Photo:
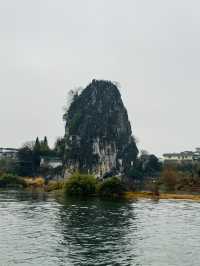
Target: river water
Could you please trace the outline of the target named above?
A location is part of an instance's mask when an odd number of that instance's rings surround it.
[[[37,266],[88,265],[103,265],[107,266],[111,265],[164,266],[200,266],[200,203],[191,201],[165,200],[158,201],[144,200],[129,202],[121,201],[115,202],[96,199],[84,200],[66,200],[40,193],[34,193],[18,191],[5,191],[0,193],[0,266],[33,265]]]

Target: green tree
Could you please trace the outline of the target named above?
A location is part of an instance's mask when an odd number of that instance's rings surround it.
[[[0,171],[4,173],[13,173],[13,174],[17,172],[18,168],[18,163],[17,159],[13,158],[1,158],[0,161]]]
[[[58,157],[62,159],[62,161],[64,161],[65,147],[65,139],[63,138],[58,138],[56,141],[54,148],[54,154]]]
[[[34,154],[33,149],[32,150],[29,146],[25,146],[20,149],[19,149],[18,153],[19,167],[18,171],[18,175],[23,176],[34,176],[36,172],[36,167],[34,158]]]
[[[38,153],[40,153],[41,147],[40,141],[38,137],[37,136],[34,146],[34,151]]]
[[[141,155],[136,161],[129,171],[128,174],[130,177],[141,180],[147,177],[158,177],[162,169],[162,164],[156,156],[152,154],[148,154],[145,150],[145,153],[144,150],[141,154]]]
[[[44,140],[43,142],[45,147],[49,148],[48,143],[47,137],[45,135]]]
[[[49,147],[47,137],[45,136],[43,141],[40,142],[40,155],[45,156],[47,156],[51,154],[51,149]]]

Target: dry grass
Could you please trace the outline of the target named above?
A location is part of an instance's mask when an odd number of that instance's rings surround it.
[[[62,181],[50,180],[45,186],[45,180],[44,178],[39,176],[40,177],[31,178],[33,177],[28,177],[24,178],[24,179],[26,183],[28,188],[36,188],[44,190],[48,192],[56,190],[60,190],[63,189],[64,185],[64,181],[60,180]]]
[[[200,201],[200,195],[185,194],[165,193],[160,193],[160,195],[159,196],[155,196],[152,192],[125,192],[124,194],[124,198],[129,200],[136,199],[146,198],[149,199],[166,199],[185,200],[189,200]],[[49,181],[48,185],[45,185],[45,181],[43,177],[37,176],[39,177],[34,178],[28,177],[24,178],[25,181],[27,185],[27,187],[41,188],[48,192],[58,190],[62,190],[64,186],[64,181],[57,181],[53,180]]]
[[[126,192],[124,195],[126,199],[130,199],[128,200],[135,199],[143,198],[154,199],[169,199],[186,200],[191,200],[200,201],[200,195],[181,194],[162,193],[158,196],[156,196],[151,192]]]
[[[32,186],[37,187],[43,187],[45,182],[44,178],[39,176],[39,177],[32,178],[28,177],[27,177],[24,179],[28,187]]]
[[[63,189],[64,185],[64,181],[55,181],[53,180],[49,182],[45,189],[49,192],[52,191],[56,190],[60,190]]]

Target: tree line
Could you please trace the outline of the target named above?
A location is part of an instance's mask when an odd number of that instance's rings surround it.
[[[42,169],[41,164],[41,159],[44,158],[53,158],[57,157],[63,160],[64,152],[64,143],[63,138],[58,138],[53,148],[50,148],[49,146],[47,137],[45,136],[43,140],[40,140],[38,136],[35,141],[25,143],[18,151],[17,158],[1,158],[0,161],[0,172],[5,172],[15,174],[19,176],[35,176],[40,174],[45,171],[49,170],[47,169]]]

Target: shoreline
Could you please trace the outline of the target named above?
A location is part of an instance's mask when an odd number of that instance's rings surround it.
[[[126,192],[121,196],[116,198],[119,198],[127,200],[147,199],[156,200],[163,200],[161,199],[168,200],[186,200],[199,201],[200,203],[200,194],[196,195],[189,194],[185,194],[167,193],[160,193],[160,195],[159,196],[155,196],[152,192],[136,192],[128,191],[130,192]],[[62,189],[45,190],[44,191],[43,187],[41,191],[45,192],[49,194],[55,194],[53,193],[60,194],[64,193]],[[97,197],[99,196],[95,195],[93,196]],[[112,200],[112,197],[111,198]]]
[[[113,200],[115,198],[120,198],[126,200],[137,200],[141,199],[160,200],[190,200],[200,202],[200,194],[195,194],[197,195],[192,194],[188,194],[186,193],[182,194],[170,193],[160,193],[159,196],[154,195],[152,192],[144,192],[136,191],[138,192],[129,191],[127,192],[126,192],[122,195],[121,196],[113,197]],[[29,186],[23,189],[23,190],[31,192],[45,193],[50,194],[55,194],[64,195],[63,189],[56,187],[58,188],[47,189],[43,186],[31,187],[33,186]],[[7,189],[11,188],[22,189],[20,188],[12,187],[8,187]],[[0,188],[1,191],[5,190],[5,188]],[[94,197],[98,197],[97,195],[93,195]],[[112,197],[109,198],[112,199],[112,198]]]
[[[158,196],[153,195],[153,193],[151,192],[125,192],[124,197],[129,200],[136,199],[154,199],[158,200],[162,199],[175,200],[187,200],[200,201],[200,193],[199,195],[185,194],[167,193],[160,193],[160,195]]]

